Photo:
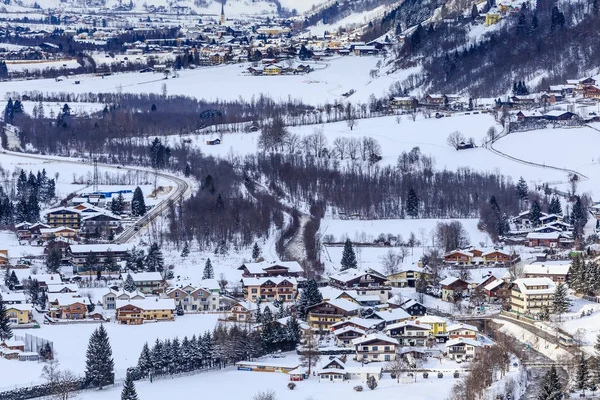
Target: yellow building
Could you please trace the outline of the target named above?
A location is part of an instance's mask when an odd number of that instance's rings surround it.
[[[429,333],[434,336],[446,334],[447,330],[447,324],[445,320],[439,317],[430,315],[427,315],[416,318],[419,323],[426,324],[431,327]]]
[[[486,13],[485,25],[488,26],[493,25],[499,22],[502,16],[498,13],[497,9],[493,9]]]
[[[9,304],[11,305],[6,305],[7,309],[7,313],[9,317],[9,321],[13,324],[29,324],[31,320],[32,304]]]
[[[397,273],[386,276],[391,287],[416,287],[416,282],[421,278],[422,274],[425,280],[429,280],[431,278],[431,274],[425,272],[421,269],[408,269]]]
[[[535,314],[539,313],[544,307],[551,308],[553,304],[554,296],[556,285],[550,278],[544,277],[539,278],[521,278],[514,281],[511,286],[511,296],[510,301],[512,310],[518,313]]]
[[[268,65],[264,70],[266,75],[280,75],[281,73],[281,69],[279,66],[275,65]]]
[[[289,302],[294,301],[297,291],[297,281],[295,278],[281,277],[271,277],[269,278],[243,278],[242,281],[244,297],[248,301],[255,302],[259,299],[262,301],[276,301]]]
[[[133,325],[145,323],[143,321],[155,321],[174,320],[174,314],[176,306],[173,299],[146,298],[142,300],[116,300],[117,319],[120,323]]]
[[[310,327],[316,330],[323,332],[331,330],[331,326],[346,319],[358,314],[359,305],[344,299],[337,299],[333,300],[325,301],[307,308],[308,314],[307,321]]]

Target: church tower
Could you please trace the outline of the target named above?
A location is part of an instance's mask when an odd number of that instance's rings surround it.
[[[222,6],[220,18],[220,24],[223,25],[225,24],[225,20],[224,5],[224,0],[222,0]]]

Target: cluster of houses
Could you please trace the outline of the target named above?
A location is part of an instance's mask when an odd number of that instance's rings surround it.
[[[571,248],[574,242],[573,235],[573,226],[569,223],[565,222],[562,215],[542,213],[536,221],[532,220],[531,211],[524,211],[517,216],[511,219],[511,229],[506,238],[509,242],[522,244],[529,247],[552,248]]]

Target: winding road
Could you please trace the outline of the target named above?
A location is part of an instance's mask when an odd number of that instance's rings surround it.
[[[119,244],[127,243],[135,237],[141,227],[145,226],[160,215],[167,209],[169,200],[176,202],[191,195],[192,188],[189,182],[172,174],[164,172],[156,172],[157,176],[175,183],[177,188],[172,192],[133,225],[125,229],[113,242]],[[85,163],[73,159],[25,153],[3,150],[1,154],[7,154],[18,157],[30,159],[41,160],[63,164],[69,164],[79,166]],[[155,173],[151,169],[139,167],[123,166],[119,167],[111,164],[106,164],[98,163],[100,167],[113,169],[117,171],[150,172]]]

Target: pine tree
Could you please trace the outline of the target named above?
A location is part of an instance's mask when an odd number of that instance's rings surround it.
[[[548,213],[551,214],[562,215],[562,208],[559,200],[557,196],[553,196],[549,205],[548,209]]]
[[[157,338],[155,344],[153,347],[151,353],[151,358],[153,367],[155,372],[160,373],[163,371],[163,360],[162,356],[163,350],[163,343],[158,339]]]
[[[563,392],[559,377],[556,370],[555,366],[551,366],[550,370],[546,373],[542,380],[540,389],[538,393],[537,400],[563,400]]]
[[[162,252],[159,247],[157,243],[153,243],[150,248],[146,257],[146,264],[148,272],[162,272],[164,268],[164,260]]]
[[[131,206],[131,210],[132,216],[136,217],[140,217],[146,215],[146,209],[144,197],[141,189],[138,185],[134,191]]]
[[[520,199],[524,199],[527,197],[528,193],[528,186],[526,182],[523,177],[520,177],[520,178],[516,186],[516,190],[517,194]]]
[[[542,216],[541,209],[539,204],[537,200],[534,200],[531,205],[530,210],[529,219],[533,227],[539,227],[541,223],[540,219]]]
[[[581,239],[583,236],[583,230],[587,222],[588,218],[588,214],[583,205],[579,196],[576,196],[576,200],[572,211],[571,218],[571,222],[573,226],[573,236],[577,239]]]
[[[143,346],[138,362],[137,367],[140,372],[143,376],[148,376],[153,369],[153,364],[149,348],[147,341]]]
[[[177,305],[176,308],[176,312],[177,316],[182,316],[184,315],[184,311],[181,300],[180,300]]]
[[[414,218],[418,217],[419,209],[419,199],[414,189],[412,188],[411,188],[408,193],[407,199],[406,202],[406,213],[409,217]]]
[[[569,311],[570,302],[568,298],[567,289],[563,283],[559,283],[556,287],[554,294],[553,305],[553,313],[559,315],[559,321],[561,315]]]
[[[2,295],[0,293],[0,342],[10,339],[13,335],[12,330],[10,326],[10,319],[5,305],[3,301]]]
[[[123,287],[124,291],[129,292],[135,292],[137,289],[135,282],[132,277],[131,274],[128,273]]]
[[[579,255],[577,255],[573,258],[569,272],[569,284],[570,288],[574,290],[578,293],[582,293],[584,289],[584,279],[585,271],[583,265],[583,261]]]
[[[118,215],[122,212],[124,204],[124,199],[122,193],[119,192],[118,196],[117,197],[112,199],[111,204],[111,212]]]
[[[86,355],[86,365],[85,376],[87,384],[92,387],[96,387],[101,389],[105,386],[114,383],[114,362],[112,358],[112,350],[110,345],[108,336],[103,324],[95,330],[90,338]]]
[[[187,240],[184,244],[181,255],[182,258],[186,258],[189,254],[190,250],[189,251],[189,247]]]
[[[139,400],[136,390],[134,382],[131,373],[127,373],[123,388],[121,394],[121,400]]]
[[[297,305],[297,309],[298,317],[302,319],[306,319],[307,312],[307,308],[308,308],[323,301],[322,295],[315,280],[313,279],[309,279],[306,284],[300,295]]]
[[[205,266],[203,272],[203,278],[201,279],[214,279],[214,272],[210,258],[208,258],[205,264]]]
[[[585,390],[589,385],[589,376],[588,361],[585,357],[584,353],[581,351],[579,362],[577,366],[576,373],[576,377],[575,381],[577,390]]]
[[[253,247],[252,253],[252,257],[255,261],[260,255],[260,249],[258,245],[259,244],[255,242],[254,246]]]
[[[20,282],[14,270],[12,271],[11,271],[9,283],[7,286],[8,286],[10,290],[14,290],[16,287],[20,285]]]
[[[341,271],[344,271],[350,268],[357,268],[357,262],[355,253],[350,239],[346,239],[342,255],[341,264]]]

